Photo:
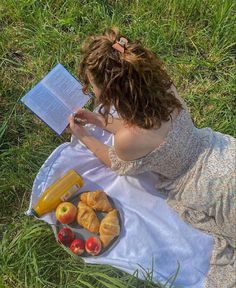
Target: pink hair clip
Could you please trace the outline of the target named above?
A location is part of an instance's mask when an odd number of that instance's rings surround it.
[[[112,49],[113,48],[122,53],[124,53],[125,49],[125,47],[128,43],[128,41],[125,37],[121,37],[119,41],[116,41],[116,43],[112,45]]]

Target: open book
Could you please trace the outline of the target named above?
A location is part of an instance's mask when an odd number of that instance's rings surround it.
[[[82,108],[88,101],[92,96],[83,93],[83,88],[79,81],[72,76],[61,64],[57,64],[42,80],[38,83],[23,97],[19,100],[23,103],[39,118],[44,122],[60,136],[68,125],[68,116],[78,108]]]

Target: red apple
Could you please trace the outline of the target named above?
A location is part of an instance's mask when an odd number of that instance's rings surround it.
[[[75,220],[77,213],[77,207],[71,203],[69,202],[63,202],[59,204],[56,209],[56,219],[60,222],[64,224],[68,224],[73,222]]]
[[[98,255],[100,252],[102,248],[102,245],[100,239],[96,237],[91,237],[87,239],[85,245],[85,249],[87,252],[88,253],[94,256]]]
[[[60,230],[57,235],[58,237],[58,241],[64,245],[69,246],[75,238],[75,235],[73,231],[69,228],[64,228],[60,229]]]
[[[73,241],[70,246],[70,249],[74,254],[79,255],[83,254],[83,253],[85,249],[85,241],[83,239],[79,238],[78,238],[74,240]]]

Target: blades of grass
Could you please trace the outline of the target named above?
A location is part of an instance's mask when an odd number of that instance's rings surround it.
[[[20,96],[17,101],[14,105],[10,112],[6,118],[6,120],[5,120],[0,128],[0,143],[1,145],[1,141],[6,130],[8,126],[8,122],[9,123],[12,116],[15,111],[18,100],[19,102]]]
[[[114,286],[118,288],[122,288],[124,287],[121,281],[115,278],[110,277],[105,274],[97,272],[96,271],[93,275],[93,277],[94,277],[100,281],[103,281],[99,279],[102,279],[106,280],[108,281],[107,285],[110,285],[108,286],[105,287],[110,287],[111,284],[112,285],[116,285]],[[106,282],[102,282],[103,284]]]
[[[178,274],[180,269],[180,264],[178,260],[177,262],[177,267],[176,271],[174,275],[170,275],[164,284],[164,286],[165,288],[168,284],[168,288],[171,288],[175,286],[173,286],[175,281],[176,281],[177,277]]]
[[[84,280],[80,279],[79,279],[77,284],[80,285],[81,284],[85,285],[83,287],[93,288],[95,287]],[[80,287],[82,286],[77,286]]]
[[[1,209],[5,214],[1,218],[6,223],[12,222],[4,235],[4,242],[0,241],[0,270],[4,278],[4,287],[68,288],[85,286],[81,283],[76,286],[75,279],[81,279],[94,287],[104,287],[102,283],[95,280],[92,274],[97,271],[119,279],[122,284],[136,287],[156,287],[149,281],[152,276],[148,271],[146,283],[135,281],[134,275],[120,274],[114,269],[101,266],[92,267],[79,263],[78,258],[70,256],[50,238],[51,232],[46,225],[37,223],[43,230],[27,235],[30,230],[34,230],[34,221],[26,221],[26,218],[17,215],[22,205],[20,200],[28,197],[34,176],[51,151],[65,139],[58,140],[44,127],[34,122],[33,117],[27,117],[26,112],[16,108],[8,121],[7,121],[19,91],[23,91],[34,84],[44,73],[58,61],[75,70],[79,63],[81,42],[88,35],[102,31],[105,26],[115,25],[121,27],[124,33],[132,39],[140,39],[149,47],[163,57],[173,78],[178,84],[180,92],[189,103],[193,117],[199,127],[208,126],[216,130],[236,136],[233,97],[235,93],[235,80],[232,75],[235,75],[234,51],[235,41],[235,2],[231,0],[219,1],[178,0],[142,1],[75,1],[37,1],[31,0],[23,1],[3,0],[0,5],[1,33],[0,70],[1,76],[0,91],[3,95],[4,102],[0,101],[0,111],[2,121],[0,129],[0,146],[5,154],[0,156],[0,182],[0,192],[2,196]],[[19,63],[10,56],[19,49],[25,57]],[[37,261],[39,276],[28,266]],[[112,285],[107,279],[100,279]],[[25,207],[29,204],[25,201]]]

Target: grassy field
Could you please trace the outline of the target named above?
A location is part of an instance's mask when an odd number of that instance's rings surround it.
[[[154,51],[165,61],[167,70],[172,77],[180,94],[186,101],[192,114],[193,119],[197,127],[208,126],[220,132],[236,136],[235,105],[236,101],[235,90],[236,76],[235,61],[236,43],[235,18],[236,2],[232,0],[147,0],[134,1],[81,0],[0,0],[0,7],[0,197],[0,287],[9,288],[27,288],[56,287],[64,288],[87,287],[162,287],[152,282],[152,273],[147,274],[146,282],[138,281],[136,275],[129,275],[109,266],[99,265],[86,265],[79,259],[68,254],[55,241],[51,228],[45,224],[25,216],[24,212],[28,206],[32,183],[39,169],[51,152],[60,144],[70,139],[68,135],[58,137],[20,104],[18,100],[52,68],[57,62],[61,63],[75,75],[80,59],[81,42],[87,35],[103,31],[105,27],[118,26],[123,33],[133,39],[138,39]],[[171,287],[170,283],[165,287]]]

